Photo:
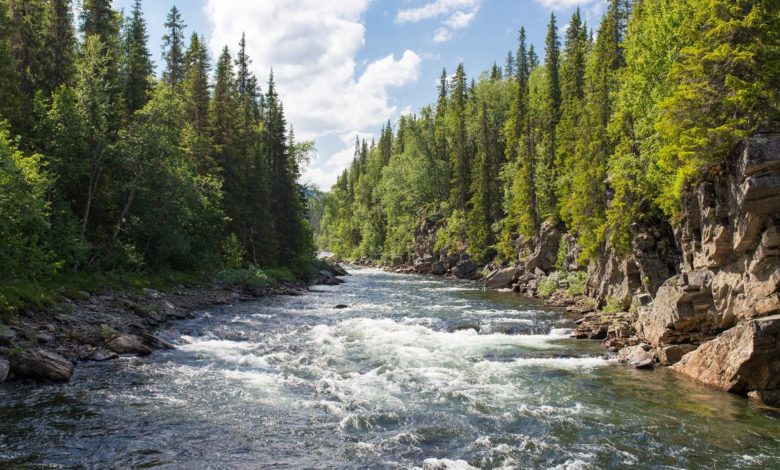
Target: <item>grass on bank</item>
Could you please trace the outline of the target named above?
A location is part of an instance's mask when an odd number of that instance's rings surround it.
[[[192,286],[214,283],[246,289],[259,289],[292,282],[311,280],[324,265],[322,260],[309,260],[292,267],[264,267],[247,266],[211,271],[184,272],[169,270],[150,272],[143,271],[123,272],[114,271],[97,273],[77,272],[62,272],[44,279],[11,281],[0,286],[0,317],[14,314],[26,310],[34,310],[48,308],[66,299],[85,300],[91,295],[115,291],[140,291],[145,288],[163,291],[169,290],[181,285]]]

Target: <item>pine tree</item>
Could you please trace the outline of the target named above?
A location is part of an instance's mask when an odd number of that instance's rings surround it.
[[[600,25],[595,45],[587,66],[586,79],[586,103],[573,160],[572,192],[568,199],[562,202],[567,225],[579,235],[579,241],[583,248],[583,258],[593,258],[602,247],[606,237],[606,210],[608,202],[607,172],[609,156],[613,153],[615,144],[608,131],[608,127],[617,90],[617,72],[624,64],[621,44],[623,19],[626,15],[624,3],[619,0],[612,0],[605,16]]]
[[[434,123],[434,132],[436,160],[441,163],[435,167],[445,169],[444,174],[438,175],[438,185],[440,199],[443,200],[447,198],[449,194],[449,190],[450,176],[448,171],[449,167],[449,147],[447,137],[447,121],[448,99],[449,90],[447,72],[443,68],[438,87],[438,97],[435,114]]]
[[[74,69],[76,50],[76,41],[71,8],[71,0],[50,0],[47,15],[47,32],[45,40],[45,53],[46,59],[44,77],[42,89],[45,96],[51,95],[58,87],[69,82],[74,74]]]
[[[507,54],[504,69],[504,77],[508,79],[514,78],[515,72],[515,59],[511,50]]]
[[[109,95],[109,101],[111,109],[109,115],[109,132],[114,135],[119,129],[125,109],[122,99],[123,91],[120,76],[122,48],[120,34],[121,15],[112,8],[112,0],[84,0],[80,17],[81,21],[81,31],[86,39],[93,35],[96,39],[102,50],[101,54],[105,57],[105,65],[102,69],[104,75],[101,79],[105,82]]]
[[[219,167],[221,179],[223,183],[225,213],[230,219],[228,225],[229,232],[240,237],[245,246],[249,245],[243,230],[242,222],[248,220],[244,211],[245,198],[243,193],[245,186],[243,182],[245,172],[241,165],[236,131],[239,127],[238,103],[233,62],[229,49],[225,46],[216,64],[215,84],[209,112],[210,124],[210,139],[213,146],[213,153],[215,160]]]
[[[184,77],[185,58],[184,55],[184,30],[187,26],[182,20],[181,15],[177,7],[173,6],[168,14],[165,24],[166,33],[163,37],[163,57],[165,64],[165,69],[163,75],[163,79],[168,86],[177,91]]]
[[[209,99],[209,76],[210,66],[208,52],[205,42],[194,32],[190,41],[190,45],[185,56],[184,79],[182,88],[185,102],[185,107],[188,118],[198,133],[203,133],[206,129],[208,123]]]
[[[125,54],[124,65],[124,92],[127,115],[130,116],[146,104],[151,86],[153,69],[147,44],[148,40],[146,25],[141,8],[141,0],[135,0],[133,6],[130,17],[126,22],[126,26],[124,34],[124,50]]]
[[[575,150],[583,104],[584,94],[585,62],[588,45],[587,29],[582,22],[580,11],[578,8],[573,15],[566,31],[563,59],[561,66],[561,118],[557,128],[556,178],[555,185],[557,200],[567,199],[572,191],[571,187],[573,174],[571,164]]]
[[[558,36],[555,14],[551,14],[546,37],[545,64],[546,91],[544,136],[543,138],[544,154],[540,169],[543,176],[540,180],[545,190],[540,195],[540,207],[543,217],[557,218],[555,187],[556,174],[557,126],[560,119],[561,91],[559,65],[560,42]]]
[[[16,133],[21,126],[22,114],[24,99],[19,85],[20,81],[18,76],[17,65],[13,54],[12,43],[12,25],[7,2],[0,1],[0,87],[3,95],[0,101],[0,119],[8,120],[12,130]]]
[[[469,198],[470,173],[471,171],[469,157],[467,150],[466,120],[465,111],[468,90],[466,86],[466,75],[462,62],[457,68],[451,82],[448,116],[449,124],[449,137],[450,157],[452,172],[452,179],[450,195],[451,207],[457,210],[463,211]]]

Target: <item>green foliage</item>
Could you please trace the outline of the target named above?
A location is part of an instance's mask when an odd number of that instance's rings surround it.
[[[628,307],[628,302],[622,298],[609,296],[606,300],[606,304],[602,310],[606,313],[617,313],[626,311]]]
[[[141,0],[135,0],[126,18],[113,9],[111,0],[80,1],[80,35],[76,41],[71,0],[31,0],[22,2],[0,2],[0,113],[6,121],[0,134],[0,236],[5,245],[0,255],[0,296],[4,311],[41,305],[58,297],[45,291],[56,281],[70,286],[75,281],[57,272],[90,275],[92,281],[106,284],[108,278],[133,286],[141,272],[150,277],[173,270],[207,272],[225,264],[229,269],[263,264],[282,267],[269,273],[271,279],[289,281],[294,276],[311,276],[313,244],[299,183],[301,166],[313,152],[311,142],[296,142],[271,77],[266,95],[260,97],[257,79],[250,71],[244,38],[235,61],[226,48],[218,63],[214,91],[210,90],[208,49],[196,33],[185,52],[182,33],[186,26],[175,8],[166,21],[164,81],[155,80]]]
[[[0,123],[0,240],[3,240],[3,248],[0,252],[0,281],[5,282],[13,279],[28,278],[47,274],[55,270],[58,264],[54,262],[51,251],[47,243],[48,237],[50,208],[45,198],[51,176],[41,169],[41,156],[27,156],[20,152],[9,138],[8,130]]]
[[[537,295],[544,298],[548,297],[554,293],[558,288],[558,279],[552,276],[550,276],[540,280],[537,291]]]

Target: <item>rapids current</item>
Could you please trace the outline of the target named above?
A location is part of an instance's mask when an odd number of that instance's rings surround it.
[[[160,333],[179,345],[179,349],[143,358],[128,357],[108,363],[81,363],[70,384],[46,386],[0,385],[0,467],[167,468],[589,468],[780,468],[780,417],[741,398],[708,390],[661,370],[646,373],[619,366],[595,344],[568,339],[573,320],[557,310],[511,293],[484,291],[472,284],[439,278],[388,274],[374,269],[355,269],[344,286],[318,286],[305,296],[272,298],[211,309]]]

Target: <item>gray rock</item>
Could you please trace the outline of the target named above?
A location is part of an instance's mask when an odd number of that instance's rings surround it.
[[[498,270],[492,273],[485,281],[485,287],[489,289],[497,289],[509,287],[516,281],[521,271],[519,268],[510,267],[505,269]]]
[[[10,365],[8,361],[4,359],[0,359],[0,383],[4,382],[7,379],[10,368]]]
[[[107,343],[106,346],[109,350],[121,355],[126,354],[134,354],[140,356],[147,356],[151,354],[152,350],[144,344],[142,340],[136,336],[132,335],[123,335],[115,338]]]
[[[738,393],[747,393],[754,390],[771,391],[780,391],[780,314],[741,323],[723,333],[716,338],[703,344],[696,350],[683,356],[680,362],[671,367],[671,369],[702,383],[718,389]]]
[[[528,257],[525,262],[525,269],[530,272],[534,272],[537,268],[546,273],[552,270],[555,265],[562,234],[553,222],[547,221],[541,227],[539,233],[532,239],[533,252]]]
[[[470,279],[474,277],[476,272],[476,265],[469,259],[464,259],[459,262],[453,270],[452,273],[457,277],[463,279]]]
[[[641,366],[647,367],[647,362],[654,362],[653,355],[648,351],[647,351],[643,345],[638,345],[636,346],[632,346],[621,349],[618,353],[618,358],[619,362],[637,367]]]
[[[432,263],[431,268],[431,274],[438,275],[442,275],[446,274],[447,270],[447,268],[443,261],[436,261]]]
[[[116,353],[104,350],[105,349],[99,349],[91,356],[90,360],[98,362],[102,362],[115,359],[119,357]]]
[[[143,343],[147,346],[152,349],[167,350],[172,350],[176,349],[176,346],[169,342],[157,336],[147,333],[143,333],[142,336]]]
[[[10,328],[2,327],[0,330],[0,346],[12,346],[15,341],[17,337],[16,331]]]
[[[686,344],[677,344],[661,347],[658,351],[658,358],[660,363],[665,366],[670,366],[679,362],[684,355],[696,349],[699,346],[688,343]]]
[[[17,377],[30,379],[41,382],[66,382],[70,380],[74,369],[74,364],[58,354],[42,350],[25,350],[11,358],[11,371]]]

